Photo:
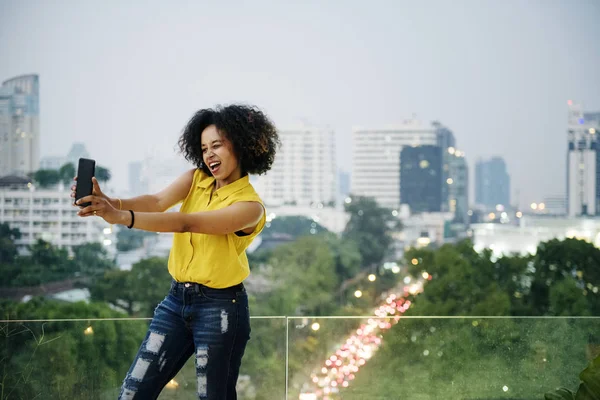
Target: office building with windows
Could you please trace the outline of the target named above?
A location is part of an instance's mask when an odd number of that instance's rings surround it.
[[[335,148],[335,135],[333,130],[307,126],[299,126],[280,130],[279,135],[281,142],[281,147],[278,151],[271,170],[264,175],[252,177],[252,183],[257,191],[268,206],[280,206],[289,205],[323,207],[335,206],[338,194],[336,157]]]
[[[116,237],[111,225],[98,217],[81,218],[77,214],[78,208],[73,207],[69,188],[59,185],[51,189],[41,189],[37,188],[25,178],[14,176],[7,176],[0,179],[0,223],[6,223],[12,228],[18,228],[21,233],[21,237],[16,243],[21,250],[41,239],[61,248],[66,248],[91,242],[101,242],[110,254],[115,254]]]
[[[401,203],[409,206],[411,213],[432,212],[441,212],[442,201],[443,157],[442,149],[440,147],[431,145],[424,145],[415,147],[405,146],[400,153],[400,179],[401,183],[400,192]]]
[[[568,142],[567,165],[567,208],[569,216],[600,215],[600,159],[599,155],[600,149],[600,112],[591,113],[583,111],[583,105],[568,101],[568,124],[567,132]]]
[[[367,196],[373,197],[380,206],[398,210],[402,202],[401,195],[401,152],[404,147],[431,146],[438,146],[438,127],[431,125],[425,125],[414,119],[404,121],[401,125],[387,128],[354,128],[353,133],[353,146],[351,188],[351,195]]]
[[[40,153],[39,106],[39,77],[35,75],[24,75],[4,81],[0,89],[0,177],[9,175],[24,176],[39,169]]]
[[[478,160],[475,167],[475,198],[476,204],[492,209],[499,205],[506,207],[510,207],[510,179],[504,159],[500,157],[494,157],[489,160]]]

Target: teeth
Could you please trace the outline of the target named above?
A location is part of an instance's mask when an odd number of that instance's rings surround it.
[[[212,162],[214,163],[210,163],[209,166],[210,168],[214,168],[215,166],[220,165],[220,162]]]

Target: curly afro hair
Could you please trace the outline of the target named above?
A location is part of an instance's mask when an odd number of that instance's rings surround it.
[[[184,129],[178,143],[182,154],[187,160],[211,175],[210,171],[203,161],[201,142],[201,135],[205,128],[211,125],[215,125],[218,131],[225,135],[232,144],[234,152],[240,163],[243,175],[250,174],[263,174],[270,170],[274,160],[276,150],[280,143],[277,131],[274,125],[266,115],[256,107],[234,104],[225,106],[218,106],[213,109],[203,109],[196,112]]]

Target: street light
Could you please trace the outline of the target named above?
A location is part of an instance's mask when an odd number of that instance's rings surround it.
[[[169,388],[174,389],[178,387],[179,386],[178,382],[177,382],[173,379],[172,379],[167,383],[166,387]]]

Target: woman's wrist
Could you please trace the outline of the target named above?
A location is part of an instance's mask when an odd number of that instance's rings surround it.
[[[127,210],[120,210],[119,213],[119,224],[127,227],[131,225],[132,219],[131,213]]]
[[[122,210],[122,200],[119,198],[108,198],[109,201],[112,206],[116,209],[120,211]]]

